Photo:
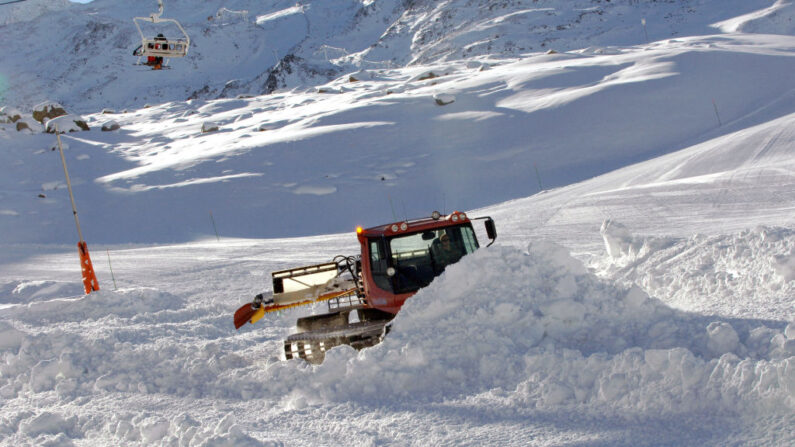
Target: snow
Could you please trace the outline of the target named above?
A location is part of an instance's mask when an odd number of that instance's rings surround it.
[[[0,49],[0,110],[31,125],[21,132],[12,122],[0,126],[0,445],[192,445],[215,446],[348,445],[792,445],[795,422],[795,131],[792,2],[779,0],[674,2],[468,2],[292,2],[166,2],[164,16],[179,18],[196,46],[163,72],[137,71],[128,55],[137,38],[129,18],[151,14],[155,4],[98,0],[82,5],[31,0],[0,8],[0,32],[36,36]],[[494,217],[499,235],[495,244],[467,256],[406,302],[384,343],[358,352],[347,346],[330,350],[322,366],[282,360],[282,340],[294,329],[296,318],[326,310],[321,304],[271,316],[235,331],[231,320],[235,309],[269,286],[269,272],[358,253],[354,228],[427,215],[435,209]],[[92,130],[61,134],[80,219],[102,290],[84,295],[75,244],[77,237],[55,137],[31,117],[33,109],[62,104],[68,115],[46,123],[83,117]],[[83,51],[90,35],[103,51],[88,57]],[[277,89],[264,88],[273,74]]]

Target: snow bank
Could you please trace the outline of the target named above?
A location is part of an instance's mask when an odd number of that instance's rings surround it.
[[[565,249],[548,241],[529,244],[527,252],[496,246],[468,256],[407,302],[383,344],[358,352],[346,346],[332,349],[321,366],[279,360],[282,333],[246,340],[231,327],[229,309],[198,306],[190,300],[153,289],[138,288],[59,299],[69,288],[55,282],[21,282],[2,285],[14,298],[6,300],[0,322],[0,397],[12,402],[33,398],[64,403],[37,410],[12,408],[0,418],[0,434],[15,442],[41,444],[88,437],[147,444],[258,445],[234,420],[234,413],[207,425],[186,409],[164,413],[153,408],[160,399],[205,405],[209,402],[236,403],[298,412],[315,405],[353,404],[393,408],[470,399],[499,400],[508,406],[553,411],[577,407],[578,411],[648,416],[704,413],[730,415],[751,411],[787,415],[795,408],[795,377],[791,366],[795,352],[795,324],[698,316],[674,310],[635,287],[616,287],[593,275]],[[90,402],[95,409],[114,407],[106,416],[74,417],[82,412],[69,405]],[[119,399],[144,408],[135,412],[116,409]]]
[[[676,413],[684,411],[718,411],[730,413],[742,408],[795,409],[795,383],[791,366],[793,353],[779,323],[773,321],[770,328],[756,321],[707,319],[673,310],[636,287],[626,289],[614,287],[593,276],[563,248],[550,243],[533,243],[526,254],[514,249],[494,247],[467,257],[406,303],[385,343],[357,354],[350,347],[330,350],[323,365],[316,368],[275,361],[268,366],[263,392],[274,397],[284,393],[283,405],[299,407],[319,401],[355,401],[376,405],[429,401],[445,401],[471,395],[504,393],[525,407],[552,408],[569,405],[586,405],[632,413]]]
[[[608,256],[592,264],[604,275],[628,284],[636,283],[651,294],[668,304],[684,310],[735,316],[754,316],[782,320],[792,319],[791,304],[795,289],[795,230],[782,228],[761,227],[732,234],[707,236],[699,235],[684,239],[634,236],[624,227],[614,222],[606,222],[601,229]]]
[[[224,353],[216,343],[202,348],[178,340],[215,331],[196,322],[204,313],[188,309],[186,300],[154,289],[128,289],[115,292],[102,291],[75,298],[52,298],[72,289],[62,283],[39,281],[4,285],[3,290],[13,289],[11,300],[18,303],[6,305],[0,325],[0,396],[8,401],[26,396],[50,396],[70,408],[69,403],[83,403],[96,397],[121,393],[146,399],[159,393],[187,396],[213,395],[227,398],[230,394],[219,378],[225,371],[240,366],[240,356]],[[79,417],[71,410],[20,411],[8,406],[0,418],[0,439],[4,438],[13,445],[73,445],[71,440],[88,437],[149,445],[161,442],[166,445],[251,446],[264,444],[243,433],[231,414],[212,426],[206,427],[184,414],[165,419],[160,413],[142,410],[126,411],[111,400],[107,418]]]
[[[109,317],[120,317],[129,318],[153,312],[178,309],[184,305],[183,299],[152,289],[131,289],[114,292],[101,290],[84,296],[81,283],[61,283],[50,281],[36,281],[34,282],[21,282],[12,292],[19,295],[22,302],[26,301],[25,296],[29,296],[29,302],[24,305],[11,306],[5,309],[6,315],[12,315],[22,321],[38,321],[46,319],[52,322],[93,320]],[[82,296],[71,298],[35,299],[52,295],[58,289]]]

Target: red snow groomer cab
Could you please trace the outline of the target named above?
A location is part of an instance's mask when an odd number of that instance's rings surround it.
[[[252,303],[245,304],[235,312],[234,323],[236,328],[258,321],[267,313],[323,301],[328,303],[328,313],[298,318],[297,331],[284,341],[285,358],[290,359],[296,355],[314,364],[322,363],[327,349],[344,344],[360,349],[379,344],[390,329],[390,323],[405,301],[443,272],[449,266],[480,247],[471,221],[484,219],[486,233],[491,245],[497,237],[494,222],[489,216],[471,219],[463,212],[454,212],[445,216],[436,211],[430,217],[393,223],[365,229],[357,227],[357,236],[360,246],[360,254],[355,256],[337,256],[331,262],[272,272],[273,286],[271,293],[257,295]]]

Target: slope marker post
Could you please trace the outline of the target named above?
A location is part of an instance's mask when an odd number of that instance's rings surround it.
[[[74,196],[68,171],[58,128],[56,124],[55,129],[56,137],[65,175],[75,221],[79,238],[78,246],[81,266],[82,280],[84,285],[85,293],[89,294],[93,291],[98,291],[99,287],[90,257],[86,243],[83,237],[76,208]]]
[[[106,248],[106,252],[107,254],[109,267],[114,285],[114,290],[117,290],[117,285],[115,280],[115,276],[112,269],[111,261],[108,248],[107,250]]]
[[[534,167],[538,183],[539,189],[539,191],[543,191],[544,190],[542,185],[541,180],[538,169],[536,164],[534,163],[533,165]]]
[[[219,234],[217,230],[216,224],[213,216],[212,211],[209,212],[213,228],[218,242],[220,242],[220,239]]]

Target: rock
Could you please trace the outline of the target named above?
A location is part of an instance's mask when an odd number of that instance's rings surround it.
[[[62,105],[58,103],[54,102],[44,102],[34,107],[32,115],[34,119],[40,123],[44,124],[45,118],[50,119],[62,116],[67,115],[67,113]]]
[[[101,129],[103,131],[114,131],[120,129],[120,125],[115,121],[113,119],[102,124]]]
[[[203,122],[201,132],[203,133],[214,132],[219,130],[219,126],[215,123],[209,122]]]
[[[435,103],[440,106],[444,106],[452,103],[455,102],[455,96],[454,96],[450,94],[435,94],[434,97]]]
[[[46,121],[45,128],[45,133],[55,133],[56,129],[61,133],[80,131],[88,131],[90,129],[85,120],[80,115],[63,115]]]
[[[14,123],[21,119],[22,115],[20,111],[14,108],[9,106],[4,107],[0,108],[0,123]]]
[[[34,133],[38,133],[43,132],[44,128],[39,122],[35,120],[31,117],[24,117],[17,121],[16,122],[16,130],[19,131],[27,130],[29,132]]]
[[[114,114],[116,113],[115,110],[107,108],[106,108],[101,111],[102,114]]]

